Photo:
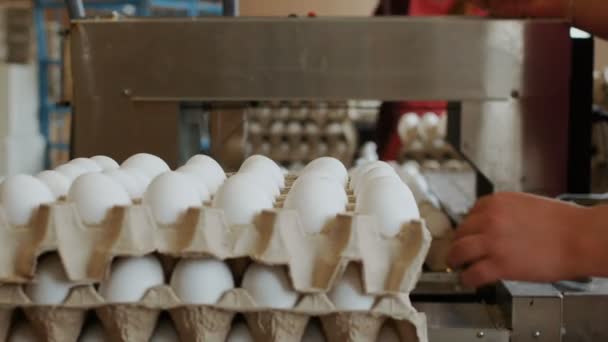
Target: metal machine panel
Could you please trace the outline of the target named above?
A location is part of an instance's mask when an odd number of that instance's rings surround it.
[[[569,106],[568,89],[558,96],[547,96],[513,99],[506,101],[464,102],[461,117],[461,141],[459,149],[483,174],[491,180],[496,191],[522,191],[552,196],[567,192]],[[568,73],[568,68],[565,66],[557,72]]]
[[[560,42],[560,34],[567,31],[567,26],[558,21],[524,21],[435,18],[275,19],[216,19],[184,20],[157,19],[76,21],[74,25],[74,48],[77,74],[86,71],[99,87],[114,80],[113,88],[128,91],[132,99],[141,101],[194,99],[199,100],[331,99],[430,100],[477,100],[509,98],[514,91],[526,96],[559,93],[567,84],[567,77],[551,68],[556,64],[539,58],[548,54],[537,45],[541,39]]]
[[[508,342],[510,337],[510,331],[506,329],[504,319],[499,313],[498,309],[489,305],[473,303],[437,303],[423,302],[414,304],[419,311],[424,312],[427,318],[429,341],[432,342],[453,341],[458,342],[479,341]]]
[[[501,282],[501,286],[498,290],[498,297],[506,315],[506,319],[508,326],[512,331],[511,342],[531,342],[535,341],[558,342],[562,340],[562,294],[550,284],[543,284],[509,281]]]
[[[569,290],[563,292],[564,322],[565,334],[563,340],[565,342],[587,342],[604,341],[608,340],[608,279],[602,278],[595,278],[590,284],[585,284],[585,288],[577,290],[573,289]]]
[[[301,99],[464,100],[476,101],[506,99],[513,95],[524,97],[560,98],[567,89],[568,71],[556,72],[556,65],[561,65],[561,58],[547,59],[547,48],[558,49],[567,48],[567,24],[551,20],[489,20],[458,18],[274,18],[223,18],[186,20],[165,19],[83,20],[74,22],[71,33],[75,91],[74,103],[77,114],[73,151],[76,156],[105,154],[121,160],[135,152],[146,151],[157,154],[174,164],[177,160],[177,102],[192,100],[210,101],[225,100]]]

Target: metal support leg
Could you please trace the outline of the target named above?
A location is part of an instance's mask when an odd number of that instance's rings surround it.
[[[239,0],[223,0],[223,15],[226,16],[232,17],[237,16],[239,16]]]
[[[69,17],[72,19],[81,19],[85,17],[85,13],[84,6],[82,0],[65,0],[66,2],[66,6],[68,10]]]

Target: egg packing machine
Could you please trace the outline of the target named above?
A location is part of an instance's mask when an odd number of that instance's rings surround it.
[[[200,102],[213,109],[211,117],[211,147],[215,157],[222,161],[228,144],[240,145],[243,141],[227,142],[235,132],[243,132],[243,121],[239,115],[230,115],[230,106],[255,101],[373,99],[387,101],[418,100],[447,100],[454,104],[457,120],[450,119],[450,136],[462,154],[473,163],[481,178],[495,190],[517,190],[554,195],[568,191],[571,42],[568,25],[552,20],[489,20],[458,18],[311,18],[86,19],[72,20],[71,39],[75,118],[72,151],[74,156],[107,155],[120,160],[140,151],[151,152],[176,165],[179,159],[180,103]],[[566,296],[567,292],[552,285],[505,282],[480,293],[459,288],[455,273],[424,274],[414,298],[417,307],[428,315],[430,341],[592,341],[588,337],[606,336],[599,329],[588,335],[590,317],[606,317],[608,305],[599,286],[588,296]],[[595,315],[585,314],[589,302],[593,303]]]

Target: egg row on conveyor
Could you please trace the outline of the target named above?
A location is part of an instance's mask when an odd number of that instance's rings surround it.
[[[340,160],[345,163],[350,164],[355,148],[356,141],[354,125],[349,121],[328,123],[324,126],[320,126],[313,121],[303,122],[293,120],[288,122],[276,121],[266,128],[260,123],[256,121],[248,121],[247,148],[247,155],[258,154],[268,156],[281,163],[307,162],[323,156],[331,156]]]
[[[71,280],[90,281],[100,280],[112,257],[155,252],[184,255],[195,253],[207,253],[222,259],[247,256],[275,263],[288,264],[291,272],[304,275],[294,278],[294,286],[301,291],[327,289],[345,261],[360,261],[367,267],[384,267],[386,277],[401,254],[380,257],[370,256],[357,245],[364,239],[367,247],[382,249],[391,248],[397,250],[415,240],[422,260],[430,237],[421,220],[415,197],[424,198],[426,191],[420,175],[411,176],[413,193],[389,164],[381,162],[370,163],[353,171],[351,179],[343,165],[333,158],[321,158],[310,163],[293,183],[274,162],[265,157],[255,156],[246,160],[238,172],[226,179],[222,169],[209,157],[197,156],[176,172],[170,171],[163,161],[151,155],[136,155],[109,172],[120,171],[123,176],[132,172],[142,180],[148,175],[158,174],[145,189],[129,192],[127,186],[103,172],[92,172],[76,175],[72,185],[56,192],[49,191],[42,181],[23,175],[10,178],[3,183],[0,195],[0,211],[11,225],[0,225],[5,241],[19,241],[12,245],[5,243],[6,254],[13,256],[0,263],[0,282],[24,282],[33,274],[37,256],[45,251],[58,250],[63,257]],[[55,219],[45,226],[15,231],[11,226],[27,226],[29,221],[41,225],[35,214],[41,205],[62,197],[67,192],[67,200],[51,206]],[[415,279],[401,281],[398,287],[386,288],[382,277],[367,277],[364,285],[374,293],[408,291]],[[316,255],[328,254],[322,248],[325,242],[333,245],[332,257],[324,256],[326,268],[315,268]],[[117,223],[108,214],[115,206],[126,206],[126,219]],[[92,268],[79,260],[87,260],[96,255],[107,264]],[[55,171],[54,176],[59,176],[63,170],[85,163],[85,159],[77,159]],[[274,209],[270,216],[274,220],[258,226],[260,213]],[[194,209],[202,213],[193,220],[185,220],[186,215]],[[138,159],[143,166],[131,170],[133,161]],[[138,202],[137,193],[141,194],[143,205],[131,205],[132,201]],[[406,268],[400,274],[391,276],[402,277],[409,275]],[[12,261],[18,256],[21,260],[19,266]],[[402,237],[396,235],[404,230],[409,233]],[[396,239],[392,243],[378,236]],[[72,249],[73,243],[79,243],[80,249]],[[42,231],[47,239],[36,238]],[[198,163],[211,165],[206,170]],[[28,240],[34,240],[29,246],[22,242]],[[173,230],[158,228],[172,225]],[[340,216],[349,213],[346,219],[339,220]],[[26,188],[29,196],[21,196]],[[219,218],[207,225],[213,217]],[[417,258],[411,261],[415,268]],[[312,286],[313,278],[318,284]]]
[[[286,104],[263,104],[257,107],[248,108],[245,112],[248,118],[262,125],[262,127],[270,127],[273,122],[286,122],[290,121],[305,122],[310,122],[319,127],[324,126],[328,123],[333,122],[340,122],[347,119],[349,107],[346,103],[338,103],[330,104],[321,102],[316,104],[296,103],[290,105]]]
[[[213,207],[225,210],[229,224],[252,224],[252,218],[263,209],[270,209],[285,187],[285,174],[277,164],[265,157],[256,155],[247,159],[236,174],[227,179],[223,170],[214,160],[206,156],[195,156],[185,165],[172,172],[161,158],[145,154],[138,154],[128,159],[120,166],[107,157],[79,158],[49,171],[44,171],[36,176],[20,175],[10,177],[3,182],[0,193],[0,204],[9,223],[16,226],[27,225],[40,205],[52,203],[62,199],[75,203],[83,220],[88,224],[100,224],[112,207],[129,205],[141,201],[150,207],[158,224],[175,224],[188,208],[199,207],[209,201]],[[420,218],[412,192],[390,165],[383,162],[369,163],[353,171],[352,179],[349,184],[349,174],[341,162],[333,158],[323,157],[308,164],[301,173],[301,178],[287,191],[287,200],[296,201],[299,189],[330,182],[340,190],[329,199],[346,198],[347,190],[352,190],[359,200],[356,212],[380,216],[386,216],[381,212],[372,212],[365,203],[377,200],[401,206],[406,210],[395,210],[387,216],[398,215],[401,222]],[[308,190],[306,201],[314,203],[325,198],[322,186],[317,194]],[[419,178],[407,184],[414,185],[417,196],[429,192]],[[292,209],[309,209],[311,212],[301,212],[302,216],[315,216],[316,206],[311,209],[305,206]],[[340,209],[336,213],[344,211],[347,203],[340,203]]]
[[[432,112],[428,112],[421,117],[414,113],[407,113],[402,116],[398,124],[397,130],[401,140],[402,148],[400,153],[399,160],[408,160],[425,161],[429,160],[436,161],[434,162],[456,160],[460,158],[454,148],[445,140],[446,135],[447,115],[440,116]]]
[[[258,121],[252,121],[247,123],[248,140],[253,143],[263,141],[267,141],[273,144],[277,144],[283,142],[287,142],[293,145],[303,142],[307,142],[313,144],[323,141],[331,144],[336,141],[345,140],[349,130],[353,130],[351,121],[337,122],[332,122],[322,127],[313,122],[308,122],[290,121],[285,123],[281,121],[273,122],[269,127],[265,128]]]
[[[315,159],[325,156],[330,156],[339,160],[345,164],[350,164],[353,156],[354,147],[345,140],[340,140],[330,145],[325,142],[312,143],[312,144],[302,142],[295,145],[285,142],[274,145],[267,142],[247,143],[245,151],[245,155],[255,155],[257,154],[267,156],[276,161],[284,165],[290,165],[301,163],[307,163]]]
[[[401,140],[404,145],[408,145],[413,141],[417,140],[427,144],[437,140],[445,140],[447,129],[447,115],[439,115],[433,112],[428,112],[421,116],[413,112],[411,113],[405,113],[398,122],[397,131]]]
[[[225,262],[209,258],[181,260],[176,264],[170,277],[170,288],[166,286],[163,267],[159,259],[152,255],[121,259],[116,262],[107,280],[101,283],[97,290],[70,282],[66,276],[59,258],[51,253],[42,259],[35,281],[24,287],[25,296],[34,303],[22,307],[25,318],[15,314],[14,322],[22,322],[10,328],[13,307],[0,306],[0,342],[8,335],[19,333],[19,326],[30,324],[35,340],[60,341],[140,341],[157,340],[154,334],[168,336],[168,341],[180,340],[175,335],[166,333],[175,329],[182,341],[290,341],[307,340],[306,335],[314,334],[318,341],[342,341],[349,335],[353,341],[424,341],[424,317],[416,313],[407,300],[400,298],[378,299],[363,292],[358,267],[349,266],[338,284],[326,297],[302,296],[291,288],[285,269],[281,267],[252,264],[247,267],[240,283],[241,289],[234,290],[236,282]],[[94,313],[101,326],[85,324],[90,311]],[[171,300],[166,294],[178,296],[181,303],[166,307]],[[308,324],[312,317],[318,317],[325,333],[321,332],[314,319]],[[329,310],[319,303],[325,298],[333,307]],[[159,317],[170,316],[170,321],[160,319],[161,327],[155,328],[159,322]],[[246,324],[239,323],[239,316],[245,317]],[[106,300],[105,305],[95,301]],[[165,309],[169,315],[160,315]],[[256,302],[253,308],[248,302]],[[8,341],[19,341],[10,337]]]

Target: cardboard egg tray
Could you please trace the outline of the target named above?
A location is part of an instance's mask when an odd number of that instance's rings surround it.
[[[450,219],[441,208],[437,208],[434,204],[426,201],[418,204],[421,216],[424,220],[432,238],[431,244],[428,253],[426,257],[425,264],[430,270],[435,272],[448,270],[447,257],[453,241],[455,231],[452,223]]]
[[[46,341],[76,342],[83,326],[87,312],[93,310],[101,322],[110,341],[129,342],[147,342],[153,333],[161,312],[168,311],[182,341],[225,341],[235,315],[243,314],[255,341],[299,341],[312,317],[320,317],[328,341],[374,341],[384,323],[391,322],[404,342],[415,341],[427,341],[425,314],[416,312],[406,295],[379,297],[371,311],[360,311],[346,312],[337,310],[325,294],[302,295],[296,306],[290,310],[281,310],[259,307],[244,289],[234,289],[226,292],[216,305],[187,305],[181,302],[170,287],[165,285],[150,289],[139,303],[127,304],[107,304],[91,285],[83,285],[72,289],[67,299],[59,306],[42,306],[33,304],[18,285],[0,285],[0,341],[4,341],[9,329],[12,314],[16,306],[21,308],[40,339]]]
[[[295,290],[305,293],[326,292],[349,262],[359,262],[363,264],[364,283],[368,293],[376,295],[408,293],[414,288],[430,245],[431,236],[423,221],[413,221],[403,226],[401,233],[391,239],[379,234],[374,217],[350,214],[341,214],[319,234],[308,234],[302,229],[297,212],[291,210],[279,209],[264,211],[258,216],[256,224],[229,227],[225,222],[223,211],[206,207],[189,210],[178,225],[160,226],[156,224],[148,208],[141,205],[113,208],[104,223],[98,226],[90,226],[83,223],[75,206],[69,202],[42,207],[32,225],[25,227],[9,227],[0,210],[0,240],[5,244],[0,253],[0,283],[23,283],[31,280],[35,272],[37,258],[45,252],[58,252],[70,280],[82,284],[97,283],[105,277],[113,258],[120,256],[140,256],[153,253],[175,257],[212,256],[221,260],[247,258],[266,264],[288,266]]]
[[[256,341],[298,341],[311,317],[321,317],[329,341],[373,341],[384,322],[393,320],[404,341],[426,341],[426,318],[412,307],[408,295],[415,287],[431,244],[432,237],[424,221],[414,221],[404,224],[400,233],[391,239],[381,234],[374,217],[353,213],[355,198],[351,192],[346,212],[339,215],[318,234],[304,232],[297,211],[282,209],[282,202],[294,179],[290,175],[282,195],[277,198],[274,209],[264,211],[256,219],[255,224],[230,226],[226,222],[223,211],[205,206],[188,210],[176,224],[164,226],[156,223],[149,208],[141,204],[112,208],[101,225],[86,225],[81,218],[75,204],[63,201],[40,207],[28,226],[16,227],[8,224],[4,212],[0,209],[0,287],[0,342],[4,340],[14,310],[20,307],[39,334],[47,341],[76,341],[87,310],[94,310],[110,335],[112,341],[148,341],[160,312],[168,310],[183,341],[224,341],[234,314],[243,313]],[[215,306],[194,306],[181,303],[168,285],[152,289],[138,304],[106,304],[93,287],[107,276],[114,258],[152,254],[158,254],[162,261],[210,256],[227,261],[238,279],[248,262],[286,266],[293,287],[302,297],[293,310],[275,310],[258,306],[243,289],[230,290]],[[78,285],[63,304],[58,306],[41,306],[33,304],[23,292],[22,286],[34,278],[38,257],[49,252],[58,253],[69,279]],[[365,292],[378,298],[371,312],[338,312],[326,295],[350,263],[361,264]]]

